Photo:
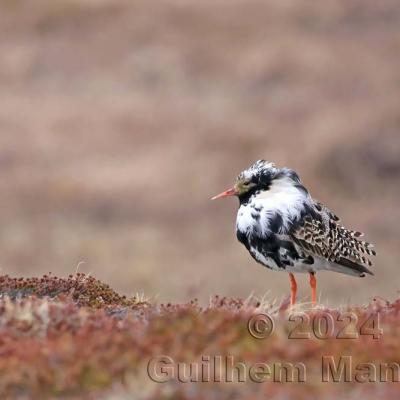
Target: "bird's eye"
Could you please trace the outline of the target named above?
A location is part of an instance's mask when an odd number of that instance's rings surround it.
[[[248,191],[257,185],[254,182],[250,181],[246,181],[242,183],[242,186],[244,190]]]

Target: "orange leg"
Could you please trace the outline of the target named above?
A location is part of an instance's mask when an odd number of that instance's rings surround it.
[[[292,306],[294,305],[296,301],[297,289],[297,284],[294,276],[293,273],[289,273],[290,282],[291,288],[291,296],[290,303]]]
[[[315,274],[314,272],[310,272],[310,278],[309,283],[310,281],[311,290],[312,304],[315,304],[316,302],[317,297],[316,294],[316,290],[317,284]]]

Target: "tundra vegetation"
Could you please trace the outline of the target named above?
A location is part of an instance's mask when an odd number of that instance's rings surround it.
[[[295,397],[300,399],[345,397],[350,399],[362,395],[366,400],[382,396],[395,399],[399,390],[397,365],[400,360],[399,327],[400,299],[392,302],[379,298],[371,299],[371,304],[328,309],[321,304],[314,308],[304,302],[292,311],[286,301],[280,304],[254,298],[243,299],[212,296],[208,305],[201,305],[197,299],[181,304],[159,304],[142,296],[127,297],[119,294],[106,284],[90,276],[79,273],[61,279],[50,274],[38,278],[17,278],[6,276],[0,277],[0,354],[0,398],[28,398],[173,399],[254,399]],[[249,329],[249,322],[267,313],[275,323],[265,338],[255,338],[254,329],[262,334],[263,320]],[[217,373],[216,360],[223,366]],[[295,366],[295,371],[290,371],[290,365]]]

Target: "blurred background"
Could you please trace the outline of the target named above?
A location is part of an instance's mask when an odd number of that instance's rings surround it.
[[[333,305],[367,301],[375,295],[391,298],[398,296],[400,243],[400,3],[396,0],[261,1],[251,0],[153,1],[97,0],[0,0],[0,273],[29,276],[50,272],[63,276],[78,271],[90,273],[129,295],[138,292],[163,301],[184,301],[195,296],[205,303],[212,294],[248,297],[249,293],[279,300],[290,291],[287,274],[274,273],[255,263],[235,238],[236,199],[210,203],[209,198],[230,186],[239,172],[261,157],[297,170],[313,195],[340,215],[346,226],[367,232],[367,239],[375,243],[379,254],[374,268],[375,276],[360,279],[329,273],[319,273],[319,288],[323,302]],[[301,299],[309,295],[307,276],[299,276]]]

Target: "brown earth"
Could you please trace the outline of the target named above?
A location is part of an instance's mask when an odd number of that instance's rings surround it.
[[[252,293],[280,298],[288,292],[288,278],[256,265],[234,236],[234,222],[237,205],[234,200],[211,204],[209,197],[230,186],[237,173],[258,158],[265,158],[296,169],[313,195],[337,212],[348,227],[366,231],[379,252],[372,278],[359,279],[331,274],[320,274],[319,284],[323,303],[366,302],[373,294],[394,298],[398,289],[400,164],[400,2],[393,0],[298,2],[285,1],[134,1],[34,1],[0,0],[0,264],[3,273],[14,275],[38,275],[51,271],[64,276],[76,271],[90,272],[129,295],[140,292],[177,302],[196,296],[205,303],[212,293],[245,297]],[[304,282],[300,295],[309,295]]]

